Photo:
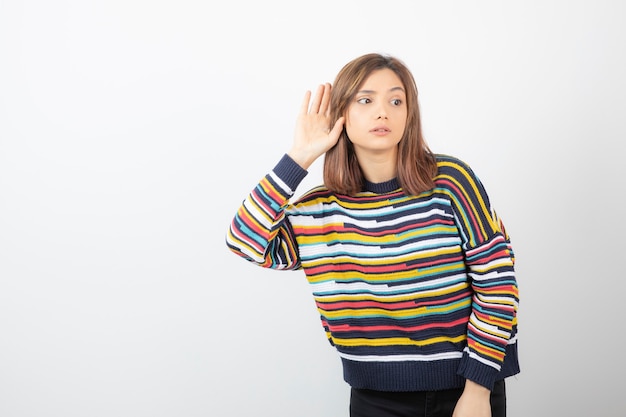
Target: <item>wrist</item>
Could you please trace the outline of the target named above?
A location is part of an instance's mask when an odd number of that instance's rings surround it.
[[[491,392],[488,388],[468,379],[465,384],[464,393],[471,394],[472,396],[489,398],[491,393]]]
[[[306,170],[311,166],[315,159],[316,158],[311,158],[305,153],[292,149],[287,152],[288,156],[303,169]]]

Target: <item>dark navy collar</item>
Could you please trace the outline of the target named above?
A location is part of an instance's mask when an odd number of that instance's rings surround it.
[[[379,183],[375,183],[364,180],[363,190],[365,191],[372,192],[378,194],[384,194],[392,192],[397,190],[401,187],[397,178],[392,179],[384,182]]]

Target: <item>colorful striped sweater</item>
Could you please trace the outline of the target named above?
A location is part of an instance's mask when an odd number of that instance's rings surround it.
[[[378,184],[367,183],[364,191],[355,196],[337,195],[322,186],[312,189],[292,203],[291,199],[307,172],[285,155],[268,175],[261,180],[236,213],[226,236],[226,243],[233,252],[262,267],[287,270],[302,269],[306,275],[328,339],[341,357],[345,382],[353,387],[389,391],[437,390],[462,387],[467,378],[491,389],[495,381],[518,373],[517,324],[518,290],[514,270],[514,258],[508,235],[496,214],[480,181],[465,163],[451,156],[437,155],[438,169],[434,188],[417,196],[405,195],[396,180]]]

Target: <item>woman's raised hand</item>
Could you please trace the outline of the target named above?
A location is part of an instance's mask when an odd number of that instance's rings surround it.
[[[293,144],[288,154],[291,158],[303,168],[307,170],[313,162],[336,144],[343,128],[344,121],[344,117],[340,117],[335,123],[331,130],[329,129],[330,121],[330,107],[331,85],[328,83],[318,86],[316,93],[311,103],[311,92],[307,91],[303,100],[297,120]]]

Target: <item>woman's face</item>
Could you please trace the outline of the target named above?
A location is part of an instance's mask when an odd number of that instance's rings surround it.
[[[393,156],[397,155],[397,145],[403,136],[407,119],[407,110],[405,89],[399,77],[391,69],[382,69],[374,72],[368,77],[360,88],[353,100],[347,107],[345,124],[346,132],[355,149],[356,155],[372,154],[383,155],[387,153]]]

